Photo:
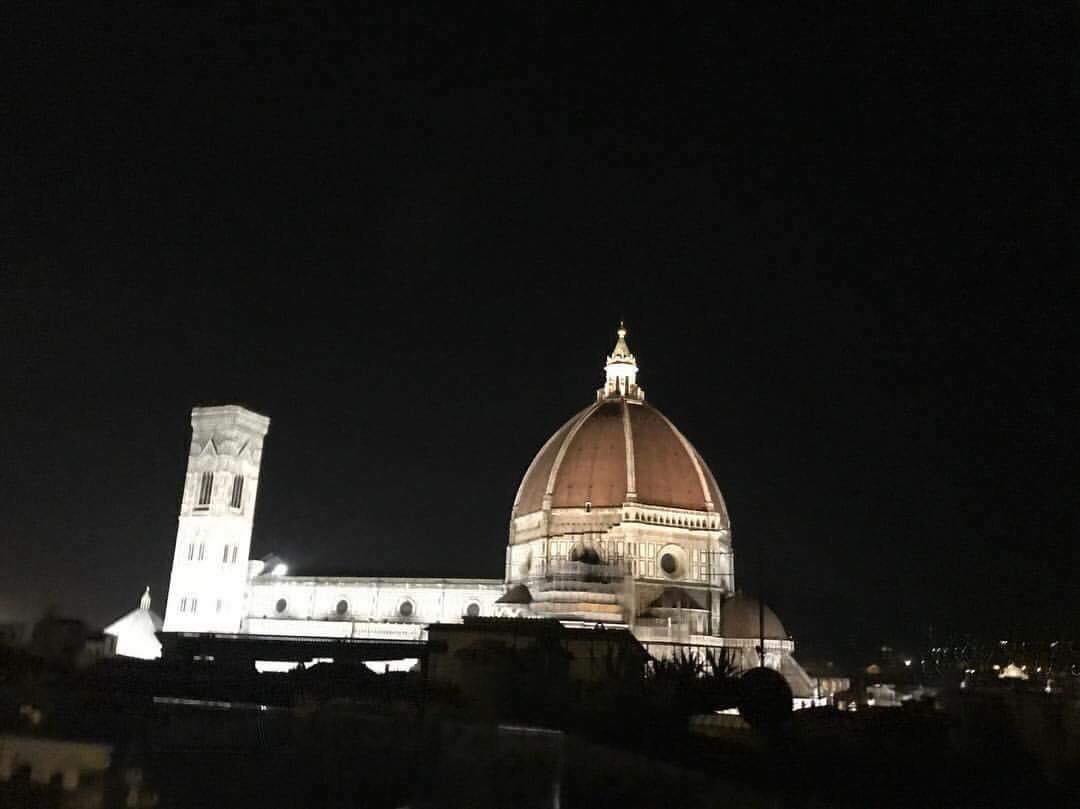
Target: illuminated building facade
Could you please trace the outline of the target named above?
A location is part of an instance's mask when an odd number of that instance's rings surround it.
[[[782,670],[799,690],[810,681],[792,657],[794,645],[776,616],[736,590],[730,519],[712,471],[690,442],[646,397],[637,380],[638,366],[621,325],[615,346],[606,361],[604,382],[593,402],[560,427],[530,462],[512,505],[503,579],[461,579],[291,576],[285,567],[248,558],[267,418],[238,406],[198,407],[192,410],[192,435],[164,625],[165,631],[242,632],[272,635],[421,639],[428,624],[455,622],[469,616],[555,617],[570,624],[626,625],[651,654],[662,657],[680,649],[730,649],[741,666],[758,665],[759,617],[763,612],[766,665]]]

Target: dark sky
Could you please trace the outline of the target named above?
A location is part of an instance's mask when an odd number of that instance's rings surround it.
[[[149,582],[163,607],[188,440],[191,405],[239,401],[271,417],[252,547],[309,567],[434,575],[500,576],[511,499],[530,458],[555,428],[594,396],[619,317],[626,317],[647,395],[689,436],[713,468],[732,513],[741,587],[757,588],[756,553],[766,548],[768,597],[798,640],[918,640],[927,630],[1048,634],[1078,629],[1077,486],[1069,465],[1076,442],[1074,131],[1066,126],[1067,89],[1077,83],[1076,19],[1035,12],[840,13],[804,3],[800,11],[651,6],[647,16],[578,4],[562,11],[538,4],[406,10],[372,16],[324,7],[182,12],[149,2],[132,9],[5,3],[0,171],[0,308],[4,365],[0,617],[38,614],[48,603],[103,623],[131,607]]]

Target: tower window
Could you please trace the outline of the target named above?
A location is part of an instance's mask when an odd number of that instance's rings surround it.
[[[205,559],[205,543],[200,543],[199,548],[198,556],[198,560],[201,561]]]
[[[231,495],[230,504],[231,508],[238,509],[242,507],[244,480],[242,476],[238,475],[234,477]]]
[[[232,564],[237,562],[238,547],[237,544],[232,546],[231,560]]]
[[[480,614],[480,606],[477,602],[473,602],[467,605],[466,612],[466,616],[471,617],[478,617]]]
[[[191,609],[190,610],[191,613],[194,614],[197,612],[197,608],[198,598],[192,598],[190,604]]]
[[[401,617],[408,618],[412,616],[414,611],[414,607],[411,601],[405,600],[399,605],[398,612]]]
[[[186,612],[187,608],[187,598],[185,597],[180,600],[179,610],[181,613]]]
[[[223,556],[222,563],[228,563],[229,551],[229,546],[227,545],[223,547]]]
[[[217,599],[216,604],[216,610],[219,614],[222,610],[223,606],[223,600],[221,599]]]
[[[213,486],[213,478],[214,476],[212,472],[204,472],[201,477],[197,507],[204,509],[208,507],[211,501]]]
[[[336,614],[340,616],[344,616],[348,613],[349,607],[348,602],[344,599],[342,599],[337,602],[335,609]]]
[[[194,555],[195,547],[194,543],[189,543],[187,557],[189,561],[194,560]]]
[[[278,614],[285,612],[287,606],[287,602],[285,598],[279,598],[275,605],[275,609]]]

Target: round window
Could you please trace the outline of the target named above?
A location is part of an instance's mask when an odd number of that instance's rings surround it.
[[[469,617],[478,617],[480,614],[480,604],[473,602],[468,605],[466,611],[466,615]]]
[[[667,552],[662,555],[660,561],[660,565],[663,571],[669,576],[674,575],[678,569],[678,561],[673,553]]]
[[[401,617],[411,617],[413,614],[413,604],[409,601],[403,601],[399,606],[398,612]]]
[[[346,600],[343,599],[338,601],[335,608],[335,612],[340,616],[347,614],[349,608]]]
[[[287,601],[283,598],[279,598],[276,603],[275,608],[278,613],[282,613],[286,610],[287,606]]]

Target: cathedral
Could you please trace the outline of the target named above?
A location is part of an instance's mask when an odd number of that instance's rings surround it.
[[[428,624],[460,622],[471,616],[543,617],[584,626],[626,626],[654,657],[668,656],[681,649],[700,653],[726,649],[742,669],[764,663],[784,673],[796,694],[807,691],[809,679],[793,658],[794,644],[773,611],[736,591],[732,529],[724,499],[710,468],[688,439],[647,398],[637,379],[639,369],[621,324],[596,398],[557,429],[528,465],[511,506],[502,579],[352,577],[292,575],[282,560],[249,558],[261,462],[270,419],[239,406],[195,407],[191,414],[192,434],[164,621],[164,631],[423,640]]]

